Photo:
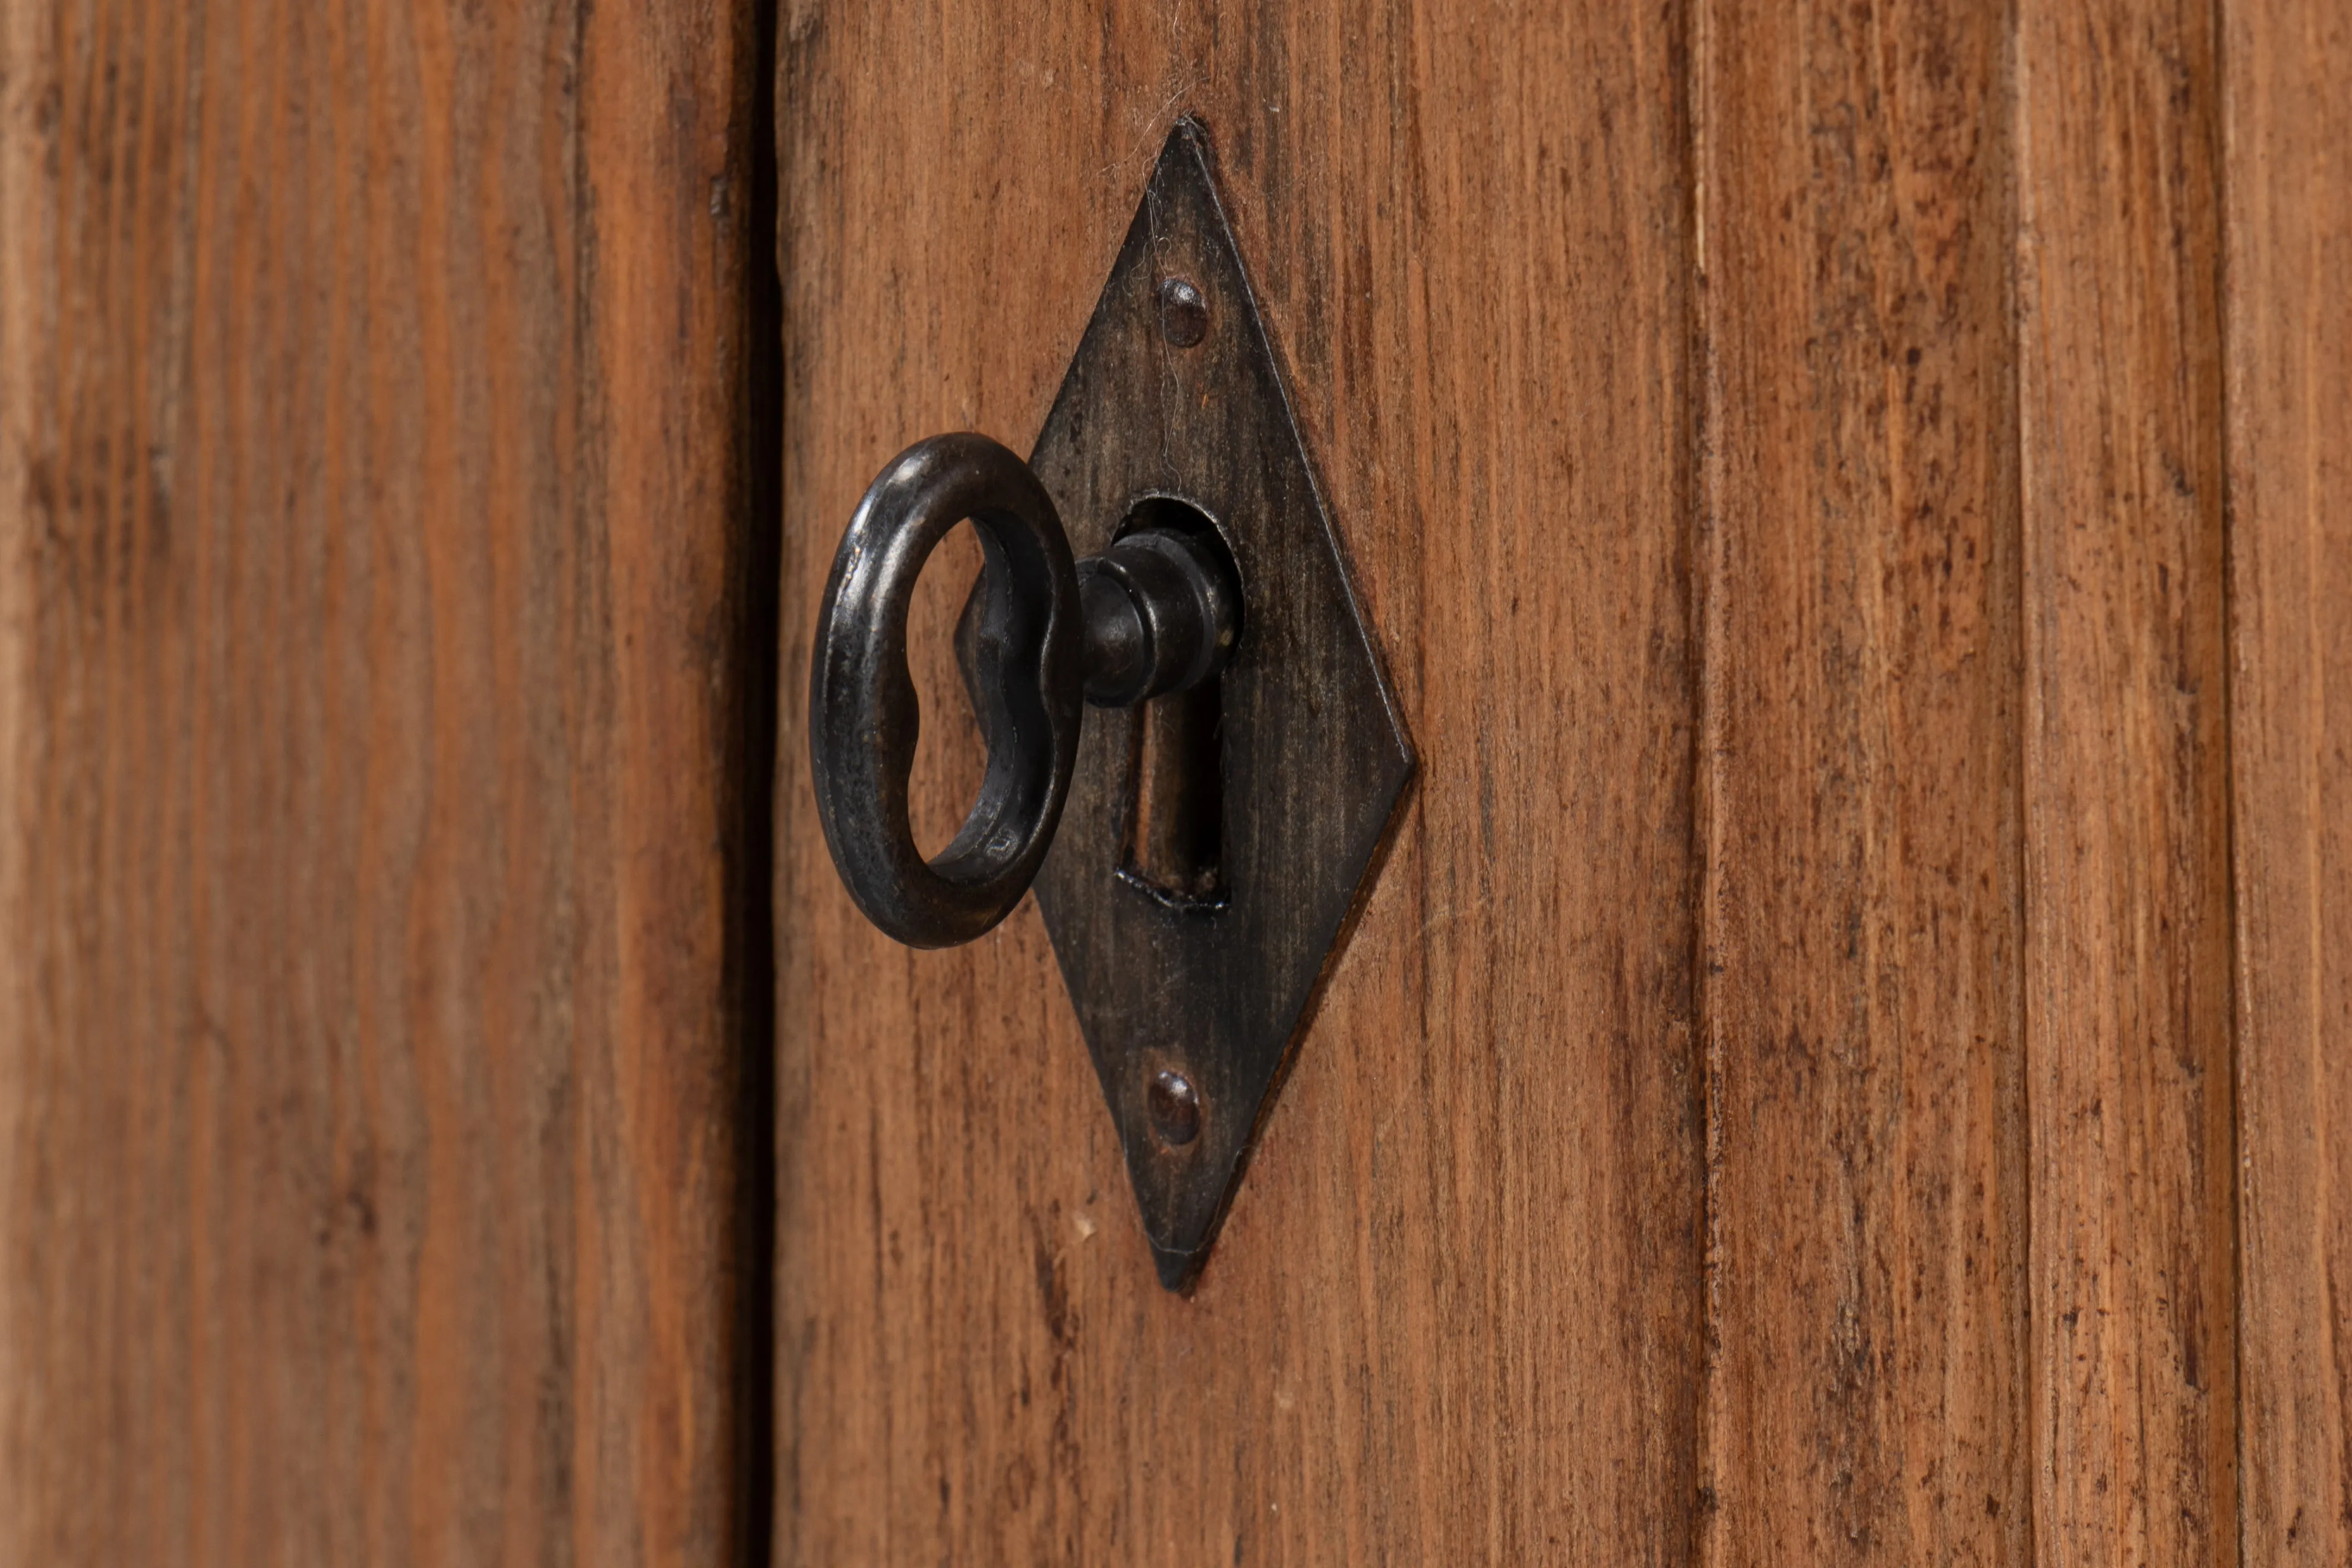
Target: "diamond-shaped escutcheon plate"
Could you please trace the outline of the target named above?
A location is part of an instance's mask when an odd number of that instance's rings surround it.
[[[1172,130],[1030,461],[1055,501],[1077,557],[1101,554],[1125,525],[1211,528],[1237,571],[1243,595],[1242,632],[1230,663],[1211,687],[1131,710],[1088,710],[1067,806],[1034,889],[1115,1122],[1163,1284],[1187,1288],[1210,1250],[1293,1047],[1370,873],[1414,764],[1411,745],[1318,492],[1274,354],[1216,193],[1203,130],[1189,119]]]

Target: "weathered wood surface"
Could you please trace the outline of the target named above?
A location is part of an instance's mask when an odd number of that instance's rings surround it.
[[[766,1008],[764,871],[756,862],[770,692],[745,406],[757,48],[743,8],[164,0],[0,7],[0,1562],[28,1563],[729,1563],[744,1549],[747,1261],[743,1035]]]
[[[1726,1564],[2022,1563],[2028,1547],[2021,886],[2018,797],[2021,690],[2008,126],[2000,113],[2009,30],[1998,9],[1907,3],[1770,6],[1699,0],[1694,85],[1706,384],[1698,528],[1706,708],[1703,763],[1710,1264],[1707,1562]]]
[[[792,336],[783,647],[793,670],[832,540],[869,472],[929,428],[1034,431],[1169,118],[1197,111],[1216,132],[1240,228],[1423,758],[1419,794],[1195,1301],[1157,1295],[1042,933],[1027,915],[971,952],[898,954],[855,921],[804,820],[800,759],[783,755],[779,1549],[786,1558],[1699,1561],[1716,1563],[2337,1562],[2347,1539],[2346,1153],[2345,811],[2347,330],[2346,24],[2309,0],[1758,7],[1708,0],[1635,13],[1118,6],[1082,29],[966,0],[910,24],[823,4],[795,11],[780,71]],[[943,837],[977,770],[969,722],[950,717],[926,741],[924,813]],[[926,694],[954,714],[947,590],[929,613]]]
[[[2317,1563],[2352,1552],[2352,1221],[2351,533],[2347,533],[2352,28],[2326,0],[2029,0],[2007,16],[1920,5],[1400,7],[784,5],[774,185],[760,163],[758,6],[100,1],[0,7],[0,1562],[220,1563],[1139,1561]],[[1034,910],[960,953],[896,951],[849,909],[808,815],[801,707],[809,618],[840,523],[875,467],[916,434],[963,426],[1025,444],[1042,419],[1171,118],[1209,121],[1238,232],[1423,763],[1402,827],[1195,1298],[1157,1289],[1100,1100]],[[961,583],[926,583],[921,833],[941,840],[977,770],[946,640]],[[765,807],[776,580],[782,582],[773,1339],[764,1336]],[[782,561],[764,531],[760,205],[777,195],[790,272]]]
[[[2031,1297],[2037,1548],[2052,1563],[2210,1563],[2236,1552],[2235,1287],[2224,615],[2218,78],[2213,7],[2181,0],[2027,0],[2017,39],[2019,392],[2024,537],[2026,1005],[2032,1222]]]
[[[2308,1568],[2352,1563],[2352,13],[2326,0],[2230,0],[2222,6],[2227,225],[2225,331],[2231,636],[2231,724],[2237,939],[2239,1157],[2242,1168],[2239,1341],[2243,1563]]]
[[[778,855],[782,944],[778,1557],[794,1563],[1688,1562],[1696,1535],[1702,1172],[1695,1033],[1694,669],[1689,619],[1689,233],[1676,13],[1583,4],[1520,12],[1125,4],[1088,10],[961,2],[936,11],[813,5],[788,18],[780,96],[788,314],[784,728]],[[1406,820],[1324,997],[1194,1298],[1159,1289],[1108,1117],[1033,906],[967,950],[911,954],[866,928],[838,887],[810,810],[800,689],[814,610],[841,526],[872,473],[909,438],[969,426],[1026,447],[1065,370],[1172,115],[1183,109],[1209,123],[1234,223],[1423,762]],[[934,725],[969,728],[937,618],[919,682]]]
[[[2345,29],[2316,4],[1750,7],[1711,0],[1641,14],[1253,14],[1132,6],[1078,31],[972,0],[908,28],[821,4],[799,12],[781,69],[793,338],[784,655],[793,668],[837,520],[898,441],[953,425],[1029,437],[1167,119],[1201,112],[1219,135],[1240,226],[1423,755],[1421,791],[1196,1303],[1152,1294],[1041,933],[1024,916],[977,953],[894,955],[846,915],[807,825],[784,827],[783,1214],[779,1538],[786,1554],[1184,1555],[1231,1539],[1250,1561],[1544,1547],[1570,1561],[2211,1561],[2343,1555],[2342,1186],[2339,971],[2321,951],[2346,876],[2330,808],[2347,766],[2330,704],[2345,654],[2338,300],[2323,281],[2351,217],[2333,154]],[[1591,1304],[1619,1301],[1643,1369],[1703,1346],[1703,1388],[1663,1377],[1597,1405]],[[931,831],[945,832],[977,766],[970,724],[951,719],[923,769]],[[2225,428],[2237,526],[2237,756],[2225,666]],[[1663,1203],[1638,1241],[1591,1241],[1600,1191]],[[1589,787],[1633,760],[1692,790],[1689,809]],[[1604,1491],[1554,1420],[1604,1447],[1659,1412]],[[2237,801],[2239,1049],[2230,1012],[2231,783]],[[1562,1219],[1601,1250],[1538,1278]],[[1550,1026],[1550,1078],[1523,1065],[1527,1019]],[[1612,1089],[1614,1123],[1556,1086],[1576,1079]],[[1704,1253],[1678,1238],[1701,1180]],[[1691,1264],[1701,1285],[1627,1276]],[[943,653],[926,689],[953,710]]]

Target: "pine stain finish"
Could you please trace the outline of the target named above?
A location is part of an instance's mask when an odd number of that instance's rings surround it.
[[[765,1098],[765,832],[772,555],[751,527],[766,466],[749,461],[751,219],[763,206],[756,36],[741,7],[260,0],[103,0],[0,11],[0,1560],[12,1563],[719,1563],[746,1550],[762,1276],[745,1100]]]
[[[1362,5],[681,3],[91,0],[0,7],[0,1561],[52,1563],[2341,1563],[2352,1549],[2352,531],[2350,25],[2329,0]],[[835,881],[808,800],[803,673],[824,566],[865,480],[915,434],[977,427],[1024,449],[1041,425],[1170,123],[1208,122],[1225,203],[1421,770],[1193,1295],[1158,1287],[1108,1119],[1034,908],[956,952],[912,954],[866,927]],[[917,593],[918,842],[943,842],[980,767],[949,638],[974,558],[952,542]]]
[[[789,322],[785,658],[802,658],[821,543],[902,433],[963,422],[1020,442],[1033,432],[1153,146],[1180,111],[1208,121],[1308,438],[1392,663],[1423,769],[1403,826],[1193,1302],[1156,1300],[1034,919],[945,962],[892,952],[845,913],[782,776],[778,1545],[786,1558],[1920,1563],[2336,1562],[2347,1538],[2344,1138],[2350,1074],[2340,947],[2347,540],[2332,511],[2352,419],[2337,275],[2352,204],[2333,149],[2348,29],[2312,0],[1960,7],[1673,0],[1655,7],[1115,5],[1081,26],[976,0],[897,20],[814,1],[791,12],[779,78]],[[916,780],[941,833],[967,798],[977,750],[951,717]],[[943,657],[924,689],[953,706]]]

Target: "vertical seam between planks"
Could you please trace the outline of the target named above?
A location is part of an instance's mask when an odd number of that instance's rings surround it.
[[[610,738],[614,678],[609,648],[613,616],[609,470],[603,450],[607,417],[601,386],[594,291],[597,276],[596,223],[586,141],[591,0],[580,0],[569,9],[568,68],[572,80],[565,152],[570,161],[571,265],[574,293],[566,314],[573,341],[568,353],[575,384],[567,390],[576,437],[594,463],[589,473],[572,475],[567,499],[577,510],[570,521],[583,538],[589,534],[593,506],[596,554],[593,566],[574,578],[593,599],[586,614],[577,609],[571,632],[604,647],[604,663],[582,706],[600,740]],[[566,1100],[573,1206],[567,1240],[572,1274],[564,1311],[569,1365],[562,1369],[572,1409],[590,1408],[583,1355],[590,1340],[581,1261],[593,1256],[593,1157],[584,1092]],[[573,1425],[565,1453],[568,1513],[565,1561],[582,1563],[591,1540],[586,1510],[574,1490],[580,1477],[594,1473],[590,1423]],[[583,1030],[574,1027],[568,1041],[565,1069],[574,1086],[592,1082]],[[600,823],[609,846],[611,829],[608,816]]]
[[[1692,947],[1701,1142],[1699,1310],[1701,1372],[1694,1434],[1698,1515],[1690,1545],[1695,1563],[1712,1565],[1721,1558],[1721,1500],[1717,1491],[1717,1447],[1719,1426],[1723,1052],[1717,1019],[1717,973],[1722,700],[1722,632],[1715,467],[1710,459],[1718,387],[1708,300],[1710,253],[1707,166],[1713,128],[1706,97],[1714,39],[1711,0],[1686,0],[1685,25],[1688,35],[1683,81],[1692,281],[1685,294],[1686,342],[1690,363],[1688,435],[1691,465],[1690,594],[1697,651],[1694,684],[1696,758],[1691,835],[1698,893]]]
[[[2022,1487],[2010,1505],[2023,1510],[2023,1565],[2040,1563],[2038,1366],[2034,1289],[2035,1265],[2032,957],[2032,952],[2030,763],[2035,689],[2032,675],[2024,430],[2023,216],[2025,208],[2024,101],[2021,81],[2024,0],[2008,0],[2000,88],[2005,96],[2005,205],[2009,236],[2004,268],[2009,460],[2014,642],[2011,649],[2017,684],[2011,712],[2013,772],[2009,781],[2014,830],[2015,1029],[2016,1114],[2022,1135],[2013,1172],[2021,1186],[2014,1213],[2022,1223],[2022,1241],[2010,1309],[2018,1314],[2010,1342],[2023,1354],[2007,1417],[2016,1425],[2011,1479]]]
[[[2221,1093],[2226,1096],[2230,1201],[2221,1218],[2228,1230],[2221,1242],[2228,1250],[2231,1392],[2228,1489],[2236,1562],[2245,1563],[2244,1363],[2243,1185],[2241,1130],[2242,945],[2238,880],[2233,501],[2231,430],[2231,237],[2228,140],[2229,67],[2226,0],[2208,0],[2208,24],[2211,30],[2212,82],[2202,140],[2210,164],[2214,264],[2210,286],[2217,380],[2215,389],[2219,580],[2221,722],[2217,726],[2221,758],[2223,938],[2227,944],[2228,998]]]
[[[2024,51],[2024,0],[2010,0],[2004,78],[2008,101],[2009,221],[2010,444],[2014,483],[2012,542],[2017,566],[2014,584],[2020,692],[2014,711],[2016,774],[2012,782],[2017,823],[2019,1094],[2018,1114],[2024,1129],[2021,1201],[2024,1232],[2019,1291],[2023,1317],[2023,1397],[2016,1408],[2023,1462],[2026,1563],[2041,1563],[2042,1440],[2041,1355],[2042,1336],[2035,1294],[2040,1240],[2035,1184],[2034,1110],[2034,898],[2032,849],[2035,829],[2032,791],[2039,694],[2032,584],[2035,574],[2027,522],[2030,449],[2025,442],[2025,295],[2027,288],[2028,138]]]
[[[2231,437],[2231,389],[2236,361],[2231,289],[2232,239],[2229,124],[2231,95],[2227,0],[2210,0],[2215,87],[2208,139],[2212,166],[2216,256],[2214,271],[2220,502],[2221,687],[2225,930],[2229,946],[2228,1060],[2224,1091],[2229,1095],[2230,1227],[2232,1384],[2231,1496],[2237,1563],[2247,1563],[2245,1335],[2246,1316],[2244,1254],[2248,1208],[2242,1122],[2246,950],[2241,908],[2236,731],[2238,707],[2234,456]]]
[[[779,1206],[778,1016],[780,1008],[775,892],[782,716],[782,434],[785,385],[777,72],[780,66],[777,0],[751,0],[738,40],[749,45],[748,123],[737,133],[750,137],[743,266],[745,536],[739,651],[742,705],[738,816],[742,839],[737,894],[741,913],[737,937],[742,1133],[740,1148],[742,1279],[739,1286],[741,1369],[741,1551],[746,1568],[768,1568],[775,1556]]]

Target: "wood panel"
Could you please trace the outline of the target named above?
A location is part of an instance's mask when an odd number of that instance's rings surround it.
[[[768,736],[771,548],[761,543],[747,440],[755,42],[739,7],[244,0],[98,0],[0,11],[0,1560],[15,1563],[732,1562],[744,1548],[746,1316],[758,1309],[741,1106],[768,997],[762,839]]]
[[[1703,762],[1709,1231],[1706,1562],[1725,1564],[2023,1563],[2031,1542],[2025,1433],[2023,1038],[2018,795],[2021,665],[2011,289],[2007,20],[1995,9],[1911,4],[1759,5],[1705,0],[1694,68],[1705,389],[1699,516],[1706,691]]]
[[[2232,658],[2231,731],[2237,931],[2239,1153],[2242,1167],[2239,1343],[2243,1562],[2316,1567],[2352,1561],[2352,304],[2344,281],[2352,275],[2352,16],[2325,0],[2234,0],[2222,7],[2227,207],[2226,387]]]
[[[2180,0],[2025,1],[2017,44],[2020,364],[2027,695],[2025,734],[2026,1003],[2032,1142],[2034,1449],[2040,1555],[2050,1563],[2219,1563],[2237,1551],[2235,1315],[2220,310],[2219,83],[2212,7]]]
[[[788,17],[780,87],[789,331],[780,925],[779,1555],[787,1562],[1688,1562],[1696,1543],[1701,1173],[1692,1005],[1696,900],[1689,564],[1688,192],[1679,8],[1115,4],[1095,12],[960,0],[931,9],[809,4]],[[1034,907],[966,950],[909,953],[866,927],[838,886],[813,818],[801,705],[812,616],[838,534],[869,477],[905,442],[941,428],[975,427],[1025,448],[1040,426],[1170,121],[1188,110],[1209,124],[1236,229],[1422,757],[1419,786],[1351,942],[1337,966],[1196,1295],[1158,1288],[1110,1126]],[[928,710],[972,746],[938,611],[916,628]],[[972,763],[915,780],[934,835]]]

